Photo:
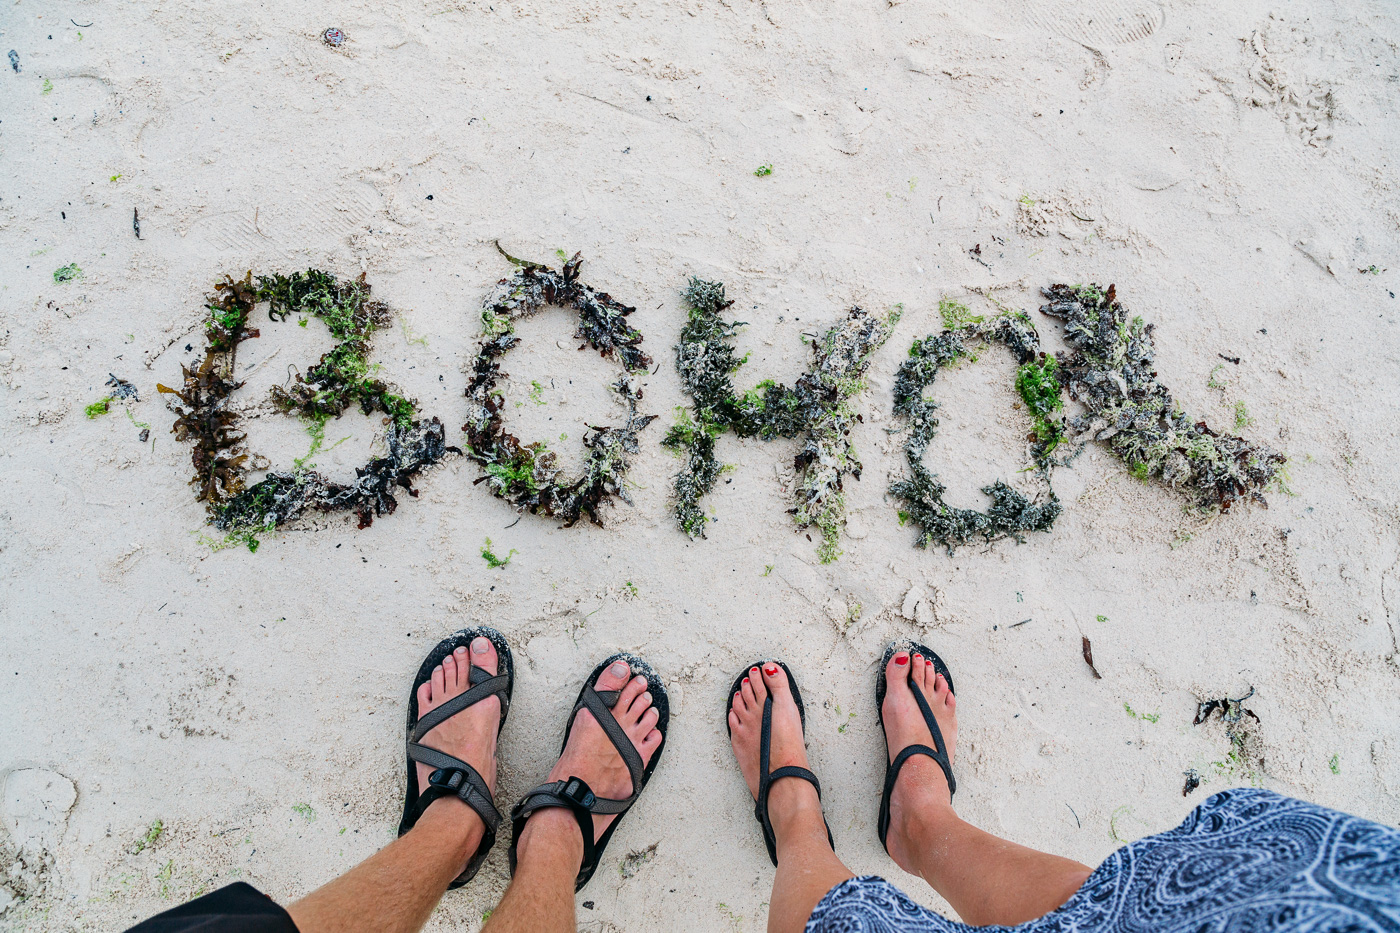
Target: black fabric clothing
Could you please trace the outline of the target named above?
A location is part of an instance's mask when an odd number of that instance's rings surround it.
[[[247,883],[239,882],[224,887],[151,918],[131,928],[127,933],[299,933],[286,909]]]

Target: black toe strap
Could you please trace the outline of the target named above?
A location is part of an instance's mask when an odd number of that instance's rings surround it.
[[[410,739],[410,743],[418,742],[432,729],[461,712],[493,695],[499,696],[503,714],[508,708],[510,701],[508,690],[510,679],[506,674],[493,675],[481,668],[474,665],[469,670],[470,689],[425,713],[417,720]]]
[[[936,749],[930,749],[926,746],[917,745],[903,751],[899,757],[906,759],[911,748],[918,753],[927,754],[937,762],[944,772],[949,786],[950,796],[956,791],[956,785],[947,751],[946,745],[937,721],[921,688],[910,679],[909,684],[925,722],[932,736]]]
[[[812,783],[820,801],[821,791],[819,780],[813,772],[800,766],[786,766],[770,771],[772,711],[773,702],[771,694],[765,698],[760,739],[760,774],[759,789],[755,804],[755,816],[762,828],[766,845],[773,864],[777,866],[776,836],[771,824],[768,811],[768,799],[773,783],[781,778],[794,777]],[[827,829],[829,843],[834,851],[834,841],[828,824]]]
[[[632,790],[628,797],[621,799],[596,798],[590,809],[592,813],[603,815],[623,813],[637,800],[643,782],[644,764],[638,751],[611,711],[619,701],[621,691],[597,691],[590,683],[585,688],[571,715],[568,727],[570,732],[579,712],[586,708],[599,724],[623,760],[629,773]]]

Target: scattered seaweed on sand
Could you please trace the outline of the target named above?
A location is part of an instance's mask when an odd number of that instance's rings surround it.
[[[1231,746],[1224,759],[1209,763],[1216,775],[1231,780],[1247,780],[1252,786],[1259,786],[1265,766],[1262,740],[1257,731],[1260,721],[1259,716],[1242,704],[1256,694],[1255,688],[1250,687],[1247,693],[1239,698],[1222,697],[1200,700],[1193,725],[1198,726],[1209,721],[1216,712]]]
[[[1055,462],[1050,455],[1064,441],[1063,414],[1055,359],[1041,351],[1038,334],[1024,313],[998,315],[991,318],[972,314],[965,305],[945,298],[939,305],[945,329],[915,341],[898,372],[894,389],[896,414],[905,416],[908,434],[904,447],[910,475],[891,484],[890,493],[907,503],[900,516],[907,515],[920,529],[916,545],[942,544],[951,556],[956,547],[979,539],[989,544],[1008,536],[1022,543],[1026,533],[1050,530],[1062,508],[1049,483],[1050,470]],[[996,341],[1009,347],[1020,363],[1016,386],[1032,417],[1035,431],[1028,439],[1030,457],[1049,490],[1046,499],[1034,501],[1000,479],[981,489],[993,502],[985,511],[952,507],[944,499],[946,488],[923,463],[924,454],[938,430],[937,403],[923,394],[940,370],[965,358],[975,359],[981,346]]]
[[[214,520],[215,527],[239,535],[269,532],[311,509],[325,512],[350,510],[356,513],[359,528],[370,527],[375,517],[391,514],[397,509],[396,489],[404,489],[414,498],[418,495],[411,482],[418,473],[458,449],[446,445],[444,427],[436,417],[403,426],[390,422],[385,437],[388,453],[356,469],[356,478],[348,484],[334,483],[312,469],[270,472],[259,482],[235,495],[219,510]]]
[[[480,551],[480,555],[486,562],[489,568],[494,569],[503,568],[509,565],[512,559],[518,552],[513,548],[503,557],[493,552],[491,539],[487,536]]]
[[[226,277],[206,302],[205,355],[192,366],[183,368],[184,380],[179,390],[158,384],[158,390],[179,400],[170,404],[177,417],[172,429],[178,440],[191,442],[197,500],[207,503],[211,523],[254,551],[258,534],[269,532],[313,508],[320,511],[354,510],[361,529],[397,508],[396,488],[417,496],[411,482],[418,473],[457,449],[446,445],[444,428],[438,419],[417,420],[415,404],[378,379],[368,361],[370,335],[390,320],[389,308],[372,298],[364,276],[346,281],[318,269],[289,275]],[[239,343],[261,333],[247,325],[258,302],[269,302],[269,318],[275,323],[296,312],[323,320],[339,343],[289,386],[273,388],[272,397],[279,409],[305,417],[314,439],[323,435],[325,422],[357,402],[366,415],[377,410],[385,413],[387,454],[357,469],[354,482],[335,483],[309,468],[304,458],[291,471],[272,471],[252,487],[244,485],[249,456],[231,398],[243,384],[233,380]]]
[[[56,269],[53,273],[53,280],[55,284],[65,284],[82,278],[83,274],[83,270],[75,263],[70,263]]]
[[[1093,284],[1073,286],[1060,284],[1041,289],[1048,302],[1040,311],[1064,322],[1066,340],[1072,351],[1061,356],[1055,375],[1073,399],[1085,405],[1086,413],[1070,419],[1068,424],[1079,436],[1105,441],[1139,480],[1157,478],[1171,487],[1187,491],[1198,508],[1227,510],[1237,499],[1246,497],[1267,506],[1263,491],[1279,481],[1286,458],[1279,453],[1235,435],[1217,434],[1205,422],[1189,419],[1157,377],[1154,364],[1153,326],[1130,314],[1116,298],[1115,285],[1104,290]]]
[[[109,378],[105,384],[113,389],[109,395],[109,399],[118,401],[127,400],[139,401],[139,392],[135,385],[110,373]]]
[[[1082,656],[1085,662],[1088,666],[1095,679],[1102,679],[1102,675],[1098,671],[1093,660],[1092,647],[1090,640],[1087,636],[1082,636],[1081,644]]]
[[[715,457],[716,438],[730,429],[738,436],[766,439],[805,437],[793,464],[801,476],[792,513],[800,527],[816,526],[823,536],[818,555],[825,564],[840,557],[839,538],[846,519],[842,485],[846,474],[859,479],[862,466],[848,435],[857,418],[851,400],[864,389],[870,358],[889,336],[902,311],[898,307],[884,316],[873,316],[859,308],[851,308],[846,317],[813,341],[813,367],[791,387],[766,380],[738,395],[730,377],[745,361],[737,357],[731,340],[742,322],[724,320],[722,313],[731,306],[722,283],[692,278],[682,293],[691,310],[676,350],[676,364],[686,391],[692,397],[693,417],[683,410],[663,443],[687,458],[673,485],[677,525],[692,538],[703,537],[707,519],[700,504],[724,468]]]
[[[1246,695],[1237,699],[1226,697],[1215,699],[1210,699],[1198,702],[1198,710],[1192,725],[1199,725],[1206,721],[1214,712],[1220,712],[1220,719],[1228,725],[1240,722],[1243,716],[1248,715],[1258,722],[1258,716],[1241,704],[1255,695],[1256,691],[1252,686]]]
[[[105,415],[109,413],[111,402],[128,400],[139,401],[139,394],[137,388],[130,382],[109,373],[109,378],[105,384],[113,389],[108,395],[97,401],[86,406],[84,410],[87,418],[91,420]],[[128,416],[135,423],[134,418],[128,410]]]
[[[577,252],[558,272],[544,265],[515,258],[500,250],[519,269],[513,276],[501,280],[484,304],[481,315],[484,337],[471,370],[467,390],[468,408],[466,456],[481,465],[485,473],[477,482],[485,482],[492,494],[532,513],[559,517],[567,528],[585,516],[601,527],[600,505],[614,496],[632,505],[624,484],[630,455],[638,453],[637,436],[656,416],[637,414],[637,402],[643,397],[633,375],[646,369],[652,360],[637,347],[644,338],[625,318],[636,310],[577,280],[582,258]],[[592,427],[582,441],[589,454],[581,476],[562,477],[555,454],[543,442],[523,443],[503,427],[503,396],[497,387],[502,357],[520,343],[514,323],[552,305],[576,311],[578,318],[575,336],[605,357],[617,360],[624,372],[612,387],[628,405],[627,419],[620,427]]]

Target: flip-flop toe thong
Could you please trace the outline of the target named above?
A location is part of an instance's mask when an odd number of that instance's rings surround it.
[[[501,817],[494,804],[488,780],[471,765],[457,757],[422,743],[428,732],[448,719],[493,696],[500,700],[500,727],[504,726],[509,710],[514,678],[513,656],[504,636],[493,628],[483,626],[459,630],[438,643],[423,661],[410,692],[406,732],[407,774],[405,804],[398,833],[401,837],[414,826],[431,803],[442,797],[456,796],[479,815],[485,824],[485,832],[478,848],[449,889],[461,887],[474,877],[495,841]],[[459,647],[467,647],[470,656],[470,645],[478,637],[485,637],[495,646],[498,658],[496,675],[472,663],[469,672],[469,689],[420,716],[417,698],[418,687],[431,679],[434,669]],[[416,766],[419,762],[433,768],[428,787],[420,789]]]

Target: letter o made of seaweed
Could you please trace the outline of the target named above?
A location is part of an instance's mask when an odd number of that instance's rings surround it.
[[[646,369],[652,361],[638,348],[643,336],[625,320],[635,310],[577,280],[582,259],[578,253],[558,271],[543,265],[515,259],[501,252],[520,268],[513,276],[500,281],[481,311],[484,336],[472,368],[466,393],[468,408],[466,456],[482,466],[484,473],[476,482],[485,483],[493,494],[530,513],[560,517],[565,527],[573,526],[585,513],[594,524],[602,525],[598,507],[614,495],[631,505],[624,486],[629,454],[638,452],[637,434],[656,417],[637,414],[636,403],[642,397],[632,375]],[[549,305],[577,312],[576,338],[618,363],[623,373],[612,387],[628,403],[628,417],[621,427],[592,427],[582,440],[588,456],[581,476],[565,477],[557,467],[557,456],[542,442],[525,443],[504,428],[503,397],[497,386],[503,357],[522,342],[515,332],[515,322],[539,312]]]
[[[1000,315],[989,320],[971,314],[965,306],[946,300],[940,304],[946,329],[915,342],[898,372],[894,389],[896,414],[906,416],[908,434],[904,447],[910,475],[893,483],[889,492],[906,503],[900,515],[919,527],[918,547],[941,543],[951,555],[957,546],[979,539],[989,543],[1009,536],[1022,543],[1026,532],[1050,530],[1062,507],[1049,483],[1053,451],[1064,441],[1063,404],[1056,359],[1040,351],[1038,335],[1025,314]],[[1032,457],[1049,493],[1042,501],[1034,501],[999,479],[981,490],[993,500],[987,512],[956,508],[943,501],[946,489],[921,460],[938,429],[937,403],[923,395],[941,368],[965,357],[975,358],[974,345],[996,341],[1008,346],[1018,359],[1017,389],[1028,408],[1036,429],[1028,439]]]
[[[419,421],[415,403],[381,380],[368,362],[371,335],[390,321],[390,308],[372,298],[364,276],[347,281],[325,272],[310,270],[292,275],[225,277],[206,302],[204,358],[185,370],[181,389],[158,385],[158,391],[178,398],[170,405],[177,417],[171,432],[191,445],[197,499],[207,504],[210,523],[229,534],[225,543],[240,542],[256,551],[259,534],[268,533],[312,508],[323,512],[354,510],[363,529],[377,516],[394,512],[396,486],[416,497],[411,479],[455,449],[446,445],[443,424],[436,418]],[[269,301],[269,321],[280,322],[295,313],[323,321],[338,344],[290,384],[272,389],[272,401],[280,410],[306,418],[313,441],[311,452],[290,470],[273,470],[251,487],[244,483],[250,457],[231,397],[244,384],[235,380],[238,345],[261,332],[249,323],[258,302]],[[385,416],[387,454],[356,469],[356,479],[348,484],[335,483],[310,468],[309,459],[319,449],[326,421],[345,412],[353,404],[367,414],[380,410]]]

